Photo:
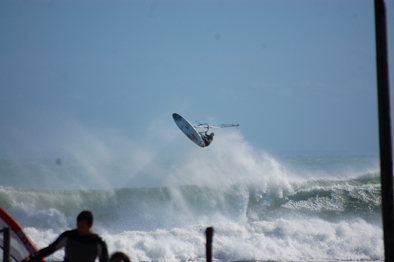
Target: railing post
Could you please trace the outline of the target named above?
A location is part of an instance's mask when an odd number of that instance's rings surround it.
[[[212,262],[212,242],[214,230],[213,227],[208,227],[205,232],[206,234],[206,262]]]
[[[375,26],[377,73],[378,105],[379,119],[380,168],[381,176],[382,213],[383,223],[384,243],[385,261],[394,261],[394,222],[393,199],[393,174],[392,151],[391,128],[390,105],[389,84],[387,48],[386,8],[385,7],[384,0],[374,0],[375,10]]]
[[[5,227],[0,232],[3,232],[4,236],[3,241],[3,262],[10,262],[11,241],[11,230],[9,227]]]

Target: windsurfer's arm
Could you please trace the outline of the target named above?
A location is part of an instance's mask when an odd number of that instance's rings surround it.
[[[51,244],[47,247],[42,249],[26,258],[21,262],[35,261],[40,260],[40,259],[50,255],[60,249],[65,246],[67,239],[64,235],[64,233],[63,233]]]

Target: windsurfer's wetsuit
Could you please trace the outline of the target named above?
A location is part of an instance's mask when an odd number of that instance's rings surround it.
[[[212,142],[213,141],[213,137],[212,132],[210,135],[204,134],[206,135],[201,134],[201,136],[205,144],[205,147],[209,146]]]
[[[32,261],[37,261],[40,259],[50,255],[65,246],[65,253],[64,262],[94,262],[96,257],[99,257],[100,262],[108,262],[108,252],[106,243],[96,234],[92,233],[83,236],[79,235],[77,230],[66,231],[59,236],[52,244],[45,248],[40,250],[29,257]]]

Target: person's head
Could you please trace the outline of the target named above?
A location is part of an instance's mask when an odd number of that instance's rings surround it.
[[[130,262],[130,259],[129,258],[125,253],[121,252],[115,252],[112,256],[111,255],[110,262]]]
[[[215,134],[213,132],[209,135],[213,137]]]
[[[77,230],[79,235],[86,235],[90,233],[92,229],[93,223],[93,216],[92,212],[88,211],[83,211],[78,215],[77,220]]]

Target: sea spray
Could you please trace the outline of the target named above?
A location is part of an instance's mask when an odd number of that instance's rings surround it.
[[[54,160],[2,161],[1,176],[4,183],[0,188],[0,205],[21,224],[40,248],[49,244],[64,230],[75,228],[75,218],[80,211],[86,209],[91,210],[95,216],[94,230],[104,238],[108,245],[110,253],[120,250],[125,252],[135,261],[169,261],[204,260],[205,230],[209,225],[215,228],[213,255],[215,259],[226,260],[270,261],[319,260],[383,260],[380,184],[377,157],[337,156],[275,156],[262,152],[256,152],[237,132],[231,133],[214,140],[215,145],[202,150],[185,143],[165,147],[143,165],[133,169],[125,159],[112,162],[104,161],[100,171],[84,176],[89,170],[82,161],[63,160],[59,167]],[[48,260],[61,260],[63,252],[57,252]],[[20,178],[30,182],[25,186],[21,186]],[[47,179],[52,177],[49,181],[40,183],[40,179]],[[17,182],[10,173],[19,177]]]

